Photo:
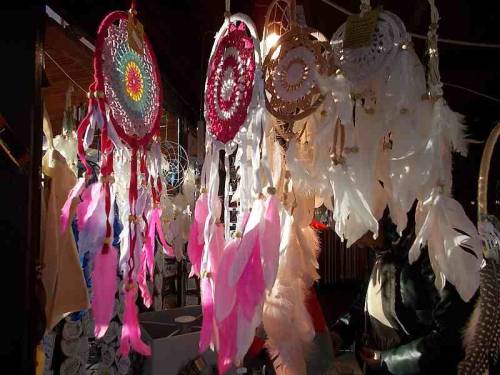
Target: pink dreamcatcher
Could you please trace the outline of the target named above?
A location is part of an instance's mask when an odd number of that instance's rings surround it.
[[[241,363],[253,340],[256,327],[260,324],[265,291],[271,288],[276,276],[279,254],[280,225],[279,204],[265,159],[264,113],[265,109],[259,41],[253,22],[247,16],[240,14],[230,15],[227,11],[225,22],[216,36],[208,67],[205,91],[205,117],[207,125],[206,151],[202,174],[202,192],[196,203],[188,245],[188,253],[192,266],[192,274],[200,277],[201,300],[203,315],[203,322],[199,342],[201,353],[211,345],[218,351],[218,372],[224,374],[232,365]],[[219,179],[220,151],[224,151],[225,183],[223,203],[218,195]],[[233,169],[237,174],[236,192],[229,186]],[[267,189],[267,197],[263,192],[262,175],[266,177],[271,187]],[[230,208],[237,214],[231,217]]]
[[[88,112],[78,129],[78,156],[87,171],[71,192],[61,214],[62,230],[66,229],[73,200],[79,196],[81,200],[76,210],[76,215],[79,232],[79,247],[81,252],[88,252],[92,255],[94,264],[92,275],[93,285],[92,310],[95,323],[95,335],[99,338],[105,334],[112,316],[117,285],[117,269],[123,272],[123,289],[125,305],[120,349],[121,355],[127,355],[131,349],[145,355],[150,355],[150,348],[140,339],[136,301],[139,288],[146,307],[150,305],[152,299],[146,283],[147,275],[153,278],[155,236],[157,232],[163,245],[167,248],[161,229],[161,210],[159,205],[162,189],[161,174],[161,150],[159,142],[159,123],[161,116],[162,91],[161,80],[153,49],[137,18],[133,1],[130,12],[114,11],[107,15],[99,26],[94,57],[94,82],[90,85]],[[86,152],[93,142],[96,129],[100,129],[100,176],[97,182],[90,184],[88,178],[92,172],[86,160]],[[118,205],[123,228],[120,244],[120,267],[118,265],[118,251],[112,244],[115,200]]]
[[[248,35],[246,23],[240,22],[240,24],[230,23],[226,34],[218,41],[215,51],[210,61],[210,67],[206,85],[207,124],[209,132],[220,142],[226,143],[234,138],[247,119],[248,111],[252,98],[256,65],[255,58],[255,46],[252,37]]]

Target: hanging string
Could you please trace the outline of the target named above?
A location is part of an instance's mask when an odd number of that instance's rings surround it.
[[[441,79],[439,68],[439,58],[437,42],[438,38],[437,32],[439,25],[439,13],[434,0],[428,0],[430,8],[431,21],[429,26],[427,44],[427,51],[429,56],[429,60],[427,78],[429,93],[432,97],[441,97],[443,94]]]
[[[465,46],[470,47],[487,48],[496,49],[500,49],[500,44],[488,43],[474,42],[459,40],[443,38],[438,38],[438,42],[441,43],[451,44]],[[352,15],[354,13],[339,5],[330,0],[320,0],[324,3],[328,5],[342,13],[348,16]],[[413,37],[419,39],[426,40],[428,36],[424,35],[415,33],[408,33]]]
[[[466,91],[475,95],[480,96],[500,104],[500,99],[477,91],[463,86],[445,82],[443,82],[443,85],[446,86]]]
[[[225,17],[229,18],[231,14],[230,11],[230,0],[225,0]]]
[[[54,64],[69,80],[85,94],[87,94],[87,90],[86,90],[77,83],[62,67],[47,51],[44,51],[44,53]]]

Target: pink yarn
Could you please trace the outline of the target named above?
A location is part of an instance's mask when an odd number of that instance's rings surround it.
[[[195,206],[194,219],[191,225],[187,249],[189,259],[192,265],[190,276],[196,275],[199,276],[204,245],[203,236],[203,232],[206,219],[208,215],[208,207],[207,194],[203,193],[198,199]]]
[[[67,229],[70,214],[70,210],[74,199],[81,194],[85,186],[85,178],[80,178],[75,186],[71,190],[68,195],[67,199],[61,210],[60,221],[60,234],[64,233]]]
[[[201,296],[202,311],[203,317],[202,326],[200,334],[199,349],[201,353],[205,352],[208,348],[212,340],[213,334],[214,314],[213,297],[211,281],[208,277],[202,277],[200,282]]]
[[[94,331],[97,338],[101,338],[106,332],[113,313],[115,299],[117,278],[117,265],[118,261],[117,254],[117,250],[111,246],[105,245],[102,250],[97,253],[94,259],[94,267],[92,273],[92,283],[93,287],[92,304],[92,312],[95,323],[95,327]]]
[[[131,349],[145,356],[151,356],[151,348],[142,341],[140,329],[138,321],[138,310],[135,302],[137,297],[135,286],[131,286],[125,293],[123,323],[119,351],[120,355],[127,356]]]
[[[261,225],[261,238],[260,236],[261,258],[265,285],[267,290],[271,290],[275,282],[279,264],[279,256],[281,233],[279,209],[279,200],[275,195],[271,195],[266,202],[266,208],[264,216],[264,220]]]
[[[231,22],[226,34],[219,41],[210,62],[207,80],[205,103],[207,110],[207,124],[210,132],[221,142],[226,143],[233,139],[246,120],[253,93],[255,69],[256,68],[254,52],[255,47],[252,38],[247,35],[247,27],[242,21],[238,27]],[[228,83],[232,85],[228,97],[226,91]],[[232,77],[232,81],[224,80],[229,73]],[[229,48],[233,53],[227,53]]]

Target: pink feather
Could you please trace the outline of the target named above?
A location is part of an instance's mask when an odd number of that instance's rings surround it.
[[[117,265],[118,261],[117,254],[117,250],[111,246],[105,245],[102,251],[98,252],[94,259],[94,267],[92,273],[93,296],[92,297],[92,312],[95,323],[95,337],[100,338],[105,334],[113,314],[116,290],[117,272]]]
[[[147,256],[146,251],[142,251],[141,254],[140,266],[138,272],[137,279],[139,288],[141,292],[141,297],[142,295],[144,305],[148,308],[152,305],[152,297],[149,290],[147,283]]]
[[[211,281],[208,277],[202,277],[200,283],[201,295],[202,313],[203,317],[202,326],[200,334],[199,349],[201,353],[205,352],[208,348],[212,340],[213,335],[214,313],[213,297]]]
[[[221,375],[225,374],[231,367],[236,354],[237,312],[237,308],[233,308],[227,318],[219,324],[219,339],[218,362],[218,370]]]
[[[264,215],[264,219],[261,223],[261,234],[260,238],[261,256],[265,285],[267,290],[271,290],[275,282],[279,263],[279,254],[281,231],[279,209],[279,201],[275,195],[271,195],[266,203],[266,210]]]
[[[152,248],[153,250],[153,260],[154,256],[154,242],[155,238],[154,234],[155,228],[161,243],[167,255],[173,257],[174,253],[172,247],[168,245],[165,239],[161,224],[161,218],[162,212],[161,208],[157,207],[152,210],[152,223],[150,223],[150,237],[153,242]]]
[[[224,224],[216,224],[215,226],[213,235],[210,240],[208,248],[208,252],[210,267],[210,272],[215,280],[215,276],[218,272],[219,265],[225,245],[224,232]]]
[[[80,178],[75,186],[71,190],[68,195],[67,199],[61,210],[60,221],[60,234],[64,233],[67,229],[69,219],[70,215],[70,210],[74,199],[81,194],[85,186],[85,178]]]
[[[191,226],[187,250],[189,259],[192,265],[192,268],[190,276],[195,275],[199,275],[204,244],[203,235],[205,222],[208,215],[208,207],[207,194],[203,193],[198,199],[195,206],[194,219]]]
[[[100,181],[92,185],[87,189],[90,190],[90,201],[88,202],[88,198],[84,191],[85,200],[79,206],[79,209],[81,205],[81,211],[77,210],[78,228],[80,230],[84,228],[87,222],[92,216],[98,205],[104,196],[103,191],[103,185]]]
[[[79,252],[82,254],[88,252],[93,255],[101,250],[106,236],[106,225],[107,217],[105,209],[105,205],[104,192],[106,191],[95,184],[90,188],[86,188],[83,193],[84,200],[77,208],[77,220],[79,232],[78,245]],[[95,207],[86,221],[84,218],[90,205]],[[95,190],[96,194],[92,194],[92,190]],[[82,208],[81,206],[87,206]]]
[[[238,298],[238,304],[243,315],[247,321],[252,321],[256,312],[257,307],[262,303],[264,297],[265,287],[262,268],[259,241],[256,241],[250,258],[246,265],[241,277],[237,284],[236,291]]]
[[[232,310],[234,306],[236,298],[236,289],[229,286],[228,275],[227,269],[228,270],[233,262],[240,243],[241,239],[232,239],[227,244],[225,248],[218,268],[220,272],[217,273],[215,280],[216,289],[214,294],[215,308],[215,315],[217,322],[221,322],[226,319],[228,315]]]
[[[95,183],[91,185],[84,188],[81,194],[81,199],[82,201],[78,204],[76,212],[78,231],[82,231],[85,225],[85,217],[91,203],[92,199],[92,190],[95,184]]]
[[[131,349],[145,356],[151,356],[151,348],[142,341],[140,329],[138,321],[138,310],[136,304],[136,300],[137,296],[135,287],[130,287],[125,293],[123,323],[119,351],[121,356],[127,356]]]
[[[250,258],[254,248],[255,243],[259,241],[259,224],[262,221],[264,212],[264,203],[262,199],[257,199],[254,203],[245,228],[240,245],[239,251],[238,251],[231,267],[228,271],[229,275],[229,286],[234,287],[240,278]]]
[[[148,225],[148,232],[144,247],[145,258],[146,264],[151,280],[153,280],[154,270],[154,260],[155,238],[155,230],[158,231],[158,223],[160,222],[161,212],[161,208],[153,208],[150,217]],[[164,236],[160,224],[160,229],[161,233],[160,238]]]

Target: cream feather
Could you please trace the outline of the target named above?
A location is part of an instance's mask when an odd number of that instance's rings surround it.
[[[288,216],[281,223],[288,228],[283,228],[282,244],[285,248],[281,252],[277,279],[271,292],[266,298],[263,311],[263,323],[268,337],[267,346],[273,357],[277,357],[275,363],[278,373],[283,374],[297,375],[306,373],[306,354],[315,334],[312,320],[305,306],[305,300],[309,289],[314,281],[318,278],[316,258],[319,246],[315,231],[308,227],[301,227],[297,224],[306,219],[310,214],[300,214],[301,208],[295,208],[299,210],[297,220],[284,211],[281,215]]]

